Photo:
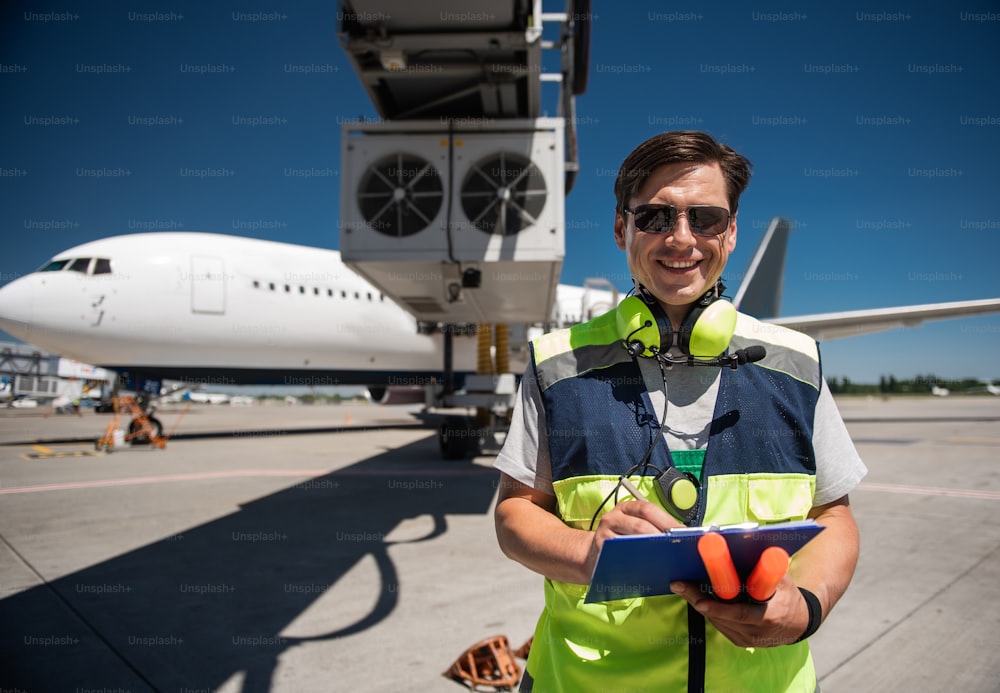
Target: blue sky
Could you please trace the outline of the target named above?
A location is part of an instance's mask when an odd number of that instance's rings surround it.
[[[581,172],[566,202],[567,242],[562,282],[580,285],[586,277],[607,277],[628,289],[625,260],[612,241],[613,175],[626,154],[643,139],[665,129],[706,129],[754,161],[754,177],[741,202],[739,242],[726,275],[733,293],[771,216],[784,215],[797,225],[789,245],[782,313],[788,315],[1000,296],[1000,209],[997,204],[1000,152],[1000,103],[995,74],[1000,62],[1000,9],[995,2],[835,4],[750,3],[595,2],[588,92],[577,99]],[[338,247],[340,123],[377,116],[336,40],[336,2],[198,3],[175,3],[11,4],[0,23],[0,285],[28,272],[65,247],[101,237],[146,230],[202,230],[332,248]],[[883,375],[1000,378],[1000,314],[824,343],[826,374],[871,383]],[[209,179],[178,175],[181,169],[226,169],[231,174]],[[286,169],[314,169],[321,174],[307,180],[285,174]],[[554,90],[546,90],[550,116],[555,114]]]

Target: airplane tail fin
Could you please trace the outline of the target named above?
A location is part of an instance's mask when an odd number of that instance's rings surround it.
[[[778,316],[780,308],[787,244],[792,227],[790,221],[776,217],[772,220],[751,261],[745,276],[733,300],[734,305],[742,312],[761,319],[773,318]]]

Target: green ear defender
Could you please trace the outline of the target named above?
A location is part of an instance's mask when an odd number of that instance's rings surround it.
[[[689,349],[685,350],[695,359],[702,360],[709,360],[717,357],[723,353],[729,345],[735,331],[737,316],[737,312],[734,306],[727,301],[715,300],[708,307],[704,308],[691,329],[689,340]]]
[[[644,301],[636,296],[629,296],[620,303],[616,312],[617,333],[625,343],[627,351],[634,357],[640,356],[653,357],[659,352],[660,340],[660,331],[649,305]]]
[[[738,313],[730,302],[717,299],[715,295],[706,294],[691,310],[680,329],[676,331],[678,347],[684,354],[697,361],[711,361],[725,352],[734,334]],[[626,349],[633,357],[653,357],[661,352],[661,325],[672,331],[672,327],[658,304],[649,304],[639,296],[630,296],[620,303],[616,312],[617,335],[624,341]]]

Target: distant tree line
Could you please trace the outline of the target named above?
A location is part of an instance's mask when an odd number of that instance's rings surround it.
[[[956,380],[946,380],[930,374],[925,376],[919,375],[912,379],[898,379],[891,375],[887,376],[880,376],[878,383],[855,383],[845,376],[841,377],[834,376],[827,379],[832,394],[930,394],[935,386],[948,389],[953,392],[962,392],[983,387],[982,381],[972,378]]]

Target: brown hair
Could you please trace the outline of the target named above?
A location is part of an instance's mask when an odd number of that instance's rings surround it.
[[[748,185],[751,173],[751,162],[728,146],[720,143],[706,133],[698,131],[670,131],[651,137],[637,147],[626,157],[619,170],[614,187],[617,213],[623,215],[630,199],[636,195],[654,170],[664,165],[677,162],[718,163],[726,182],[731,214],[736,213],[740,196]]]

